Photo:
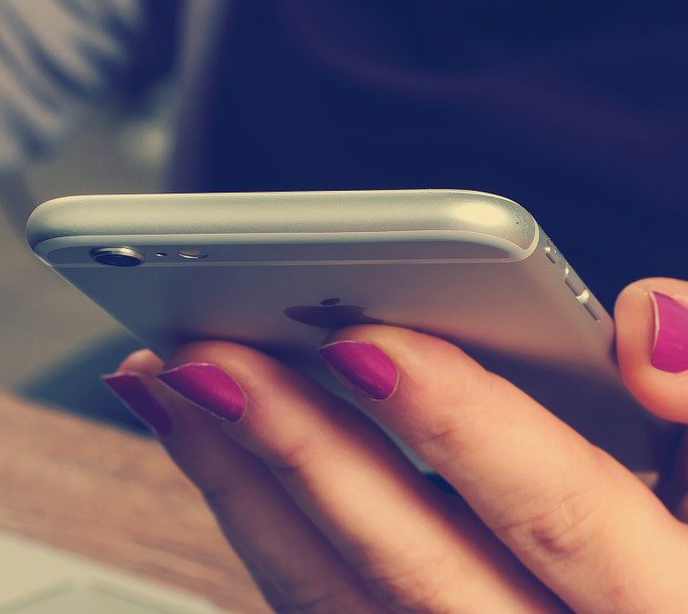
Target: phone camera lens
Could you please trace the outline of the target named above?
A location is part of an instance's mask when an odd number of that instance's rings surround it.
[[[100,248],[92,250],[90,254],[92,259],[100,264],[121,267],[130,267],[137,266],[143,263],[145,259],[144,254],[128,247],[116,247],[114,248]]]

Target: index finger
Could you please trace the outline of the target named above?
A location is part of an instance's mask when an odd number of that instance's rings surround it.
[[[610,456],[594,446],[518,388],[486,370],[453,344],[424,334],[390,326],[365,325],[339,330],[321,350],[321,354],[351,388],[364,407],[455,487],[486,524],[536,575],[577,611],[596,612],[625,611],[667,611],[688,599],[688,591],[675,582],[667,581],[688,565],[687,533],[643,484]],[[647,578],[657,579],[656,586],[648,586]]]

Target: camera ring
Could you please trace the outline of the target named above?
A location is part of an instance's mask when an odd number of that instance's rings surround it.
[[[128,247],[104,247],[91,250],[90,255],[93,260],[102,265],[122,267],[131,267],[141,265],[145,260],[145,255],[138,251]]]

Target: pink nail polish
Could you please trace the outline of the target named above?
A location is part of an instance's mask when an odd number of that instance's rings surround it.
[[[217,416],[231,422],[236,422],[242,417],[245,407],[244,394],[238,385],[228,373],[216,365],[207,363],[190,363],[157,375],[159,379],[190,401]]]
[[[676,373],[688,370],[688,309],[672,298],[662,293],[652,291],[650,294],[652,299],[654,311],[654,343],[651,354],[651,364],[658,369],[669,372]]]
[[[172,432],[173,424],[169,415],[165,409],[148,391],[141,377],[137,373],[122,372],[109,375],[105,375],[101,378],[103,382],[110,390],[118,398],[157,435],[164,437]]]
[[[321,356],[348,381],[373,399],[378,400],[387,399],[394,391],[397,385],[398,375],[394,364],[388,356],[374,344],[361,342],[343,341],[322,346],[319,350]]]

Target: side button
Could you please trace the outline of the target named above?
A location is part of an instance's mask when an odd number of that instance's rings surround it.
[[[548,238],[544,250],[546,254],[550,261],[556,264],[560,262],[561,258],[560,254],[556,247],[555,247]]]
[[[572,290],[575,295],[580,295],[585,289],[585,285],[576,273],[572,270],[567,263],[565,266],[565,282],[568,287]]]
[[[584,302],[584,306],[588,312],[596,321],[600,321],[601,317],[597,314],[595,310],[591,305],[586,302],[585,304]]]
[[[584,306],[592,318],[593,317],[596,321],[601,321],[601,318],[594,307],[588,303],[588,299],[590,298],[590,294],[588,290],[584,288],[583,292],[576,296],[577,300]]]
[[[576,299],[582,304],[586,305],[588,300],[590,296],[590,295],[589,291],[585,288],[580,294],[576,296]]]

